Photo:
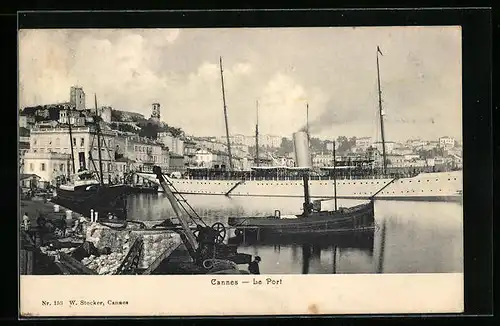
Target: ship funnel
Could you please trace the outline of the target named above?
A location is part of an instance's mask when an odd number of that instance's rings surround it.
[[[293,134],[293,140],[295,152],[295,161],[297,167],[308,168],[312,168],[312,162],[309,150],[309,143],[308,134],[304,131],[300,131]]]

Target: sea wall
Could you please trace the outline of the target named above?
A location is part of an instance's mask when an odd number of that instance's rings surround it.
[[[102,250],[107,247],[110,248],[111,254],[107,255],[100,255],[99,257],[91,256],[82,260],[82,263],[91,269],[96,271],[100,274],[111,274],[115,272],[127,254],[136,239],[140,237],[143,241],[143,246],[139,261],[139,268],[144,269],[148,268],[165,250],[172,250],[178,247],[183,243],[178,233],[172,231],[164,230],[145,230],[130,228],[121,230],[112,228],[98,223],[92,223],[87,227],[86,234],[86,240],[92,243],[98,250]]]

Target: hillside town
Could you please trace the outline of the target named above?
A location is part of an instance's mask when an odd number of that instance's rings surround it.
[[[122,181],[130,171],[150,171],[155,164],[169,173],[182,173],[191,167],[203,167],[223,170],[230,166],[226,136],[195,137],[188,135],[180,128],[172,126],[161,120],[161,103],[151,103],[151,113],[149,117],[136,113],[117,110],[111,107],[90,105],[82,86],[71,86],[69,101],[22,108],[19,113],[19,146],[21,182],[34,182],[47,185],[56,185],[60,179],[83,168],[97,171],[94,161],[100,156],[104,180]],[[460,142],[450,137],[444,136],[435,140],[412,139],[405,141],[385,141],[387,163],[393,167],[407,167],[438,171],[460,169],[462,165],[462,148]],[[234,170],[249,170],[254,166],[294,166],[293,144],[291,138],[259,134],[259,159],[256,159],[256,135],[231,134],[229,141]],[[382,157],[382,143],[369,137],[348,137],[340,136],[334,141],[310,137],[313,167],[318,168],[333,165],[333,146],[335,146],[337,160],[371,160],[375,166],[381,166]],[[97,144],[94,120],[96,115],[101,118],[101,145]]]

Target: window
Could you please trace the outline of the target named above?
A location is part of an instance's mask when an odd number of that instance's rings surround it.
[[[30,171],[34,171],[34,164],[32,163],[30,163],[29,167],[30,165]]]
[[[45,163],[41,163],[41,171],[45,171]]]
[[[73,146],[76,146],[77,145],[76,138],[73,138]]]
[[[60,171],[64,171],[64,164],[60,164]]]
[[[85,139],[84,138],[80,138],[80,147],[83,147],[85,143]]]

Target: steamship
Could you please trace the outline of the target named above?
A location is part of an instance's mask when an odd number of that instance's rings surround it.
[[[435,201],[462,201],[462,171],[413,173],[413,175],[390,173],[383,174],[369,166],[369,162],[361,162],[354,165],[347,165],[343,162],[339,162],[339,166],[323,168],[319,171],[312,171],[309,182],[311,198],[334,198],[334,182],[336,178],[336,191],[338,199],[367,199],[373,197],[386,200]],[[179,178],[174,175],[165,175],[174,190],[180,194],[191,195],[247,196],[264,197],[302,197],[303,180],[300,176],[301,168],[293,167],[255,167],[250,171],[237,171],[227,172],[202,168],[189,169],[185,175]],[[153,173],[141,172],[139,175],[156,183],[156,177]]]
[[[308,182],[311,193],[311,198],[333,198],[336,191],[336,197],[340,199],[363,199],[374,198],[387,200],[462,201],[462,171],[440,172],[412,172],[404,174],[393,171],[388,167],[385,153],[384,124],[380,85],[379,60],[380,50],[377,46],[377,64],[379,117],[383,151],[383,168],[374,168],[373,163],[369,161],[345,162],[334,162],[334,166],[323,168],[318,171],[311,171],[310,178]],[[227,172],[222,170],[203,168],[190,168],[183,176],[165,175],[173,190],[181,194],[194,195],[206,195],[282,197],[302,197],[301,190],[304,183],[300,175],[301,167],[265,167],[257,166],[248,171],[233,171]],[[305,146],[309,149],[309,134],[307,129],[294,134],[295,153],[304,150],[296,146]],[[143,172],[138,174],[154,182],[158,182],[154,173]],[[222,92],[224,104],[224,114],[226,111],[222,66],[221,62],[221,70]],[[256,147],[258,150],[258,104],[257,107],[256,140]],[[226,136],[229,141],[227,122],[226,116]],[[256,162],[260,162],[257,154]],[[228,141],[228,150],[230,145]]]

